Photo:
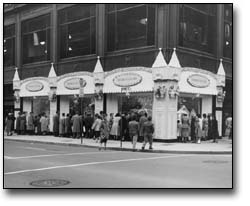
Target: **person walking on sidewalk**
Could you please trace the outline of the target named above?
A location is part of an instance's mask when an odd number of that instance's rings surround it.
[[[204,140],[207,140],[208,136],[208,122],[207,115],[205,114],[203,114],[202,125],[203,136]]]
[[[135,150],[138,137],[139,129],[139,124],[136,120],[136,117],[134,116],[132,116],[132,121],[129,122],[129,134],[132,142],[132,146],[133,150]]]
[[[185,144],[188,140],[190,128],[189,123],[189,119],[187,115],[188,114],[184,114],[183,118],[182,119],[182,136]]]
[[[62,113],[62,116],[59,121],[59,135],[60,137],[64,137],[65,133],[65,113]]]
[[[143,113],[139,120],[139,142],[142,142],[144,138],[143,129],[143,125],[147,120],[147,116],[146,112],[143,112]]]
[[[72,131],[73,133],[73,138],[80,138],[81,130],[82,123],[81,122],[81,117],[79,116],[79,112],[77,111],[75,115],[72,117],[71,121],[73,125]]]
[[[112,127],[110,132],[110,136],[111,135],[113,136],[115,140],[117,140],[119,133],[120,129],[119,126],[119,122],[121,118],[120,114],[118,113],[117,113],[114,118],[113,121]]]
[[[97,114],[95,114],[96,119],[95,120],[92,126],[92,130],[94,130],[94,134],[95,138],[93,139],[97,139],[97,143],[100,138],[100,128],[102,123],[101,116]]]
[[[56,135],[56,138],[59,134],[59,117],[58,113],[60,112],[57,111],[55,115],[53,117],[53,133],[55,137]]]
[[[84,120],[85,122],[86,138],[92,138],[91,135],[91,128],[93,124],[94,120],[94,119],[91,115],[91,113],[87,113],[87,118],[86,116]]]
[[[25,112],[23,112],[20,119],[20,134],[24,135],[26,131],[26,116]]]
[[[27,131],[29,135],[33,135],[34,133],[34,119],[33,112],[30,112],[28,116],[27,125]]]
[[[213,143],[218,143],[217,138],[218,140],[219,135],[218,130],[218,123],[216,119],[216,117],[213,113],[212,120],[212,131]]]
[[[104,148],[106,151],[106,146],[109,136],[110,127],[109,129],[109,123],[107,119],[107,116],[104,112],[103,116],[103,120],[100,127],[100,143],[99,150],[101,150],[103,142],[104,144]]]
[[[42,135],[46,135],[48,131],[48,119],[46,117],[45,113],[43,113],[41,119],[40,118],[41,127],[41,131]]]
[[[142,127],[142,131],[144,136],[144,140],[142,148],[142,150],[144,150],[147,143],[148,141],[149,143],[149,149],[154,149],[152,148],[153,140],[154,126],[152,122],[152,118],[150,115],[147,119],[146,123],[145,121]]]
[[[19,136],[20,134],[20,126],[21,116],[21,112],[18,112],[18,115],[16,121],[16,132]]]
[[[9,113],[8,116],[7,115],[5,122],[6,120],[6,130],[7,136],[11,136],[12,134],[12,129],[13,119],[11,115],[11,113]]]
[[[201,142],[202,131],[201,126],[202,122],[201,124],[202,120],[201,121],[200,117],[199,113],[196,117],[195,124],[195,131],[196,143],[200,144]]]

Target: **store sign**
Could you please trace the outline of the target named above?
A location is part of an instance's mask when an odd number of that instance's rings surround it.
[[[26,89],[31,92],[35,92],[40,91],[42,90],[44,86],[41,82],[37,81],[33,81],[31,82],[26,85]]]
[[[127,87],[134,86],[138,84],[142,81],[142,77],[139,74],[135,73],[122,73],[124,74],[120,74],[114,77],[113,81],[116,86],[123,87]]]
[[[210,80],[206,77],[202,75],[196,74],[194,74],[192,75],[187,78],[187,81],[191,86],[200,88],[204,88],[209,86],[210,82]]]
[[[86,86],[86,81],[84,79],[80,78],[72,78],[64,82],[65,89],[66,88],[71,90],[75,90],[80,88],[80,84],[82,89],[84,87]]]

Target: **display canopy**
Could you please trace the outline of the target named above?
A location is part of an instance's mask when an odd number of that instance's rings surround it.
[[[49,82],[48,84],[47,78],[40,77],[36,77],[34,78],[26,79],[26,80],[21,82],[20,93],[20,97],[26,97],[43,96],[48,96],[48,93],[50,89],[49,86]]]
[[[153,91],[153,85],[154,85],[152,77],[152,73],[147,71],[122,71],[120,72],[116,72],[106,76],[105,78],[104,89],[103,88],[104,93],[120,93],[122,92],[124,88],[129,88],[129,92],[144,92]]]
[[[193,71],[184,71],[186,70],[182,71],[180,78],[179,85],[180,92],[187,93],[199,94],[210,95],[217,95],[217,86],[216,88],[217,83],[215,75],[208,73]]]
[[[93,76],[89,75],[80,75],[74,74],[76,75],[70,75],[64,76],[59,78],[57,84],[57,95],[70,95],[79,94],[80,92],[86,94],[94,94],[94,90],[95,88],[93,78]],[[81,86],[81,90],[80,88]]]

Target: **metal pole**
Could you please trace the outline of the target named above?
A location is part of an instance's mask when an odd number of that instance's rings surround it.
[[[82,138],[83,131],[83,125],[81,125],[82,129],[81,136],[81,143],[82,145],[83,137]],[[82,96],[80,102],[81,100],[81,116],[83,120],[82,109]]]
[[[122,127],[122,115],[121,118],[121,122],[120,135],[121,136],[120,139],[120,146],[122,149],[122,129],[121,131]],[[121,114],[122,112],[122,92],[121,94]]]

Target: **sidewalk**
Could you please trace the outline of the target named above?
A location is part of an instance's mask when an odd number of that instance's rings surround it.
[[[148,147],[149,145],[146,146],[145,152],[168,153],[192,154],[232,154],[232,141],[227,139],[219,139],[217,143],[212,143],[212,140],[206,141],[202,141],[201,144],[187,143],[181,143],[175,142],[176,143],[171,143],[153,142],[153,150],[149,150]],[[4,140],[22,141],[29,142],[37,142],[51,144],[57,144],[73,146],[77,146],[90,147],[96,148],[100,145],[95,140],[91,139],[83,139],[83,144],[81,144],[81,140],[79,139],[66,138],[50,136],[39,136],[19,135],[13,134],[12,136],[8,136],[4,135]],[[107,149],[115,150],[119,150],[132,151],[132,146],[131,142],[122,142],[122,149],[120,146],[120,141],[108,140]],[[141,151],[142,143],[137,143],[136,147],[137,151]]]

